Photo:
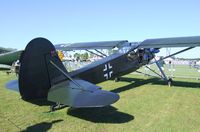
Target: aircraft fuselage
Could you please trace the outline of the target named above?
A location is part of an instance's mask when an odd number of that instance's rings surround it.
[[[144,65],[148,64],[148,62],[155,56],[147,52],[144,51],[146,50],[137,50],[136,52],[132,50],[131,50],[126,53],[116,53],[101,60],[88,65],[87,66],[72,72],[69,74],[74,78],[80,78],[82,79],[96,84],[107,80],[122,76],[137,70],[139,68]],[[148,55],[148,57],[144,57]]]

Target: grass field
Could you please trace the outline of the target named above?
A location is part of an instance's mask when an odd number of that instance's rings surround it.
[[[173,132],[200,132],[200,81],[193,79],[175,79],[174,86],[170,87],[166,86],[164,82],[156,78],[150,78],[138,75],[132,74],[123,77],[120,82],[109,81],[99,84],[103,89],[119,93],[120,99],[118,102],[111,106],[102,108],[80,109],[70,110],[68,107],[49,114],[49,106],[38,106],[22,101],[19,94],[13,91],[7,90],[4,85],[8,80],[16,78],[14,75],[7,76],[6,73],[0,72],[0,132],[30,131],[45,131],[78,132],[95,132],[93,131],[102,132],[119,132],[126,131],[124,132],[143,131],[148,132],[155,131],[162,132],[160,131]]]
[[[164,65],[164,71],[167,76],[182,78],[187,78],[200,79],[200,69],[193,68],[189,68],[189,66],[187,65],[174,65],[173,68],[169,68],[169,66],[168,65]],[[143,67],[138,70],[138,71],[149,74],[155,75],[157,74],[155,74],[146,68],[144,67]],[[153,66],[152,64],[150,68],[157,72],[158,73],[160,73],[156,65],[154,64]]]

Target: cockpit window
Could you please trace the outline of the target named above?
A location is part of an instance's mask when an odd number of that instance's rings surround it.
[[[127,53],[131,48],[131,46],[126,46],[121,48],[117,51],[120,53]]]

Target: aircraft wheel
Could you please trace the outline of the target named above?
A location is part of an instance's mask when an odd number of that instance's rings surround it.
[[[116,82],[120,81],[120,78],[117,77],[113,80]]]
[[[53,105],[51,106],[50,107],[50,112],[51,112],[55,111],[55,107],[57,106]]]
[[[172,85],[172,80],[173,82],[172,78],[169,78],[168,81],[168,86],[171,87]]]

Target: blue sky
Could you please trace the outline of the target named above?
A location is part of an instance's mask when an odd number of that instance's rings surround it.
[[[44,37],[49,39],[53,43],[84,42],[95,41],[118,40],[141,41],[148,38],[178,37],[183,36],[200,36],[200,7],[199,9],[200,1],[198,0],[148,0],[82,0],[9,0],[0,0],[0,46],[7,47],[11,47],[19,49],[23,49],[30,40],[36,37]],[[200,48],[196,48],[178,56],[180,57],[195,58],[200,58]],[[165,55],[165,49],[161,54]],[[175,50],[171,50],[172,53]]]

